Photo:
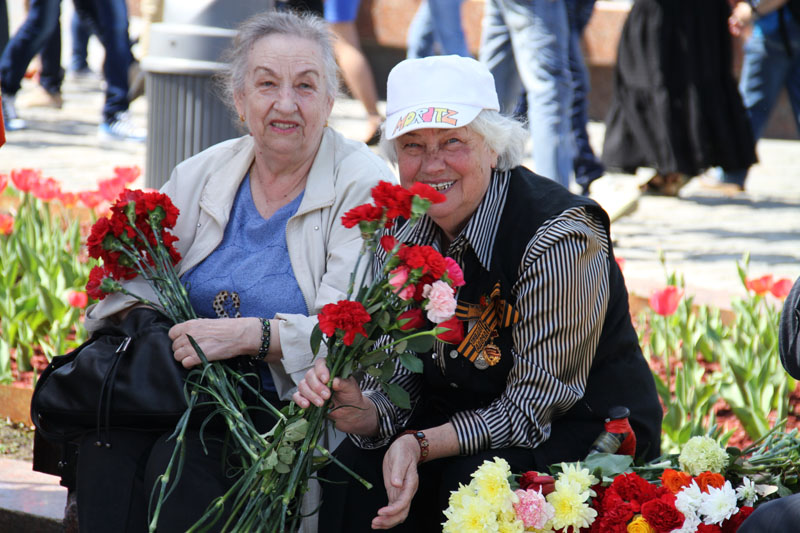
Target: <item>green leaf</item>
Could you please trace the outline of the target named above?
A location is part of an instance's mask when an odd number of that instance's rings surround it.
[[[296,420],[287,426],[284,432],[283,439],[289,442],[296,442],[304,439],[307,433],[308,427],[308,420],[301,418]]]
[[[587,456],[583,462],[583,466],[591,471],[600,470],[602,476],[606,478],[612,478],[627,471],[633,463],[633,458],[628,455],[622,455],[603,453],[595,453]]]
[[[394,345],[393,349],[395,353],[401,354],[406,351],[408,346],[408,342],[404,340],[403,340]]]
[[[431,335],[421,335],[407,338],[405,339],[408,343],[407,350],[409,350],[418,353],[425,353],[431,350],[435,338]]]
[[[411,409],[410,397],[407,391],[398,385],[393,383],[381,383],[382,387],[389,397],[390,401],[402,409]]]
[[[381,372],[380,379],[383,381],[388,381],[393,375],[395,371],[395,360],[390,358],[382,364],[380,368]]]
[[[404,352],[399,355],[399,359],[402,365],[410,371],[416,373],[422,373],[423,369],[423,364],[422,360],[418,357],[412,354]]]
[[[312,353],[316,356],[319,352],[319,348],[323,337],[319,324],[316,324],[312,330],[310,338],[310,345]]]

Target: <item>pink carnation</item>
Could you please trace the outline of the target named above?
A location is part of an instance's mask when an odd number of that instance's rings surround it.
[[[437,324],[445,321],[452,317],[456,308],[456,301],[454,297],[454,289],[444,281],[439,280],[434,282],[433,284],[425,285],[423,289],[423,298],[429,299],[425,308],[429,320]]]
[[[449,257],[445,257],[446,271],[449,279],[453,282],[452,285],[454,287],[459,287],[465,285],[463,273],[460,267],[456,261]]]
[[[517,519],[521,520],[527,530],[531,529],[536,530],[543,529],[545,525],[554,515],[554,509],[546,500],[540,491],[531,489],[525,490],[518,489],[514,492],[519,498],[519,502],[515,503],[514,508]]]
[[[403,287],[407,282],[410,274],[410,269],[405,266],[400,266],[389,272],[388,282],[394,289],[395,294],[403,300],[411,299],[415,293],[415,287],[410,285]]]

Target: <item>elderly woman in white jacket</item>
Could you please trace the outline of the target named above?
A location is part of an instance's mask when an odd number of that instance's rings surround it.
[[[288,400],[296,384],[315,361],[308,342],[319,311],[324,304],[343,299],[362,242],[357,228],[345,229],[339,220],[346,211],[369,200],[370,189],[380,180],[396,181],[388,166],[362,143],[348,140],[326,126],[338,86],[329,33],[322,20],[287,13],[268,12],[251,18],[240,27],[230,55],[227,89],[237,113],[250,135],[220,143],[178,165],[163,190],[181,211],[174,231],[182,258],[178,268],[196,312],[203,318],[176,325],[170,330],[175,358],[188,368],[200,363],[186,336],[193,337],[211,361],[247,354],[260,360],[263,393],[275,402]],[[148,497],[154,477],[163,471],[165,449],[172,449],[163,436],[136,434],[114,452],[97,452],[88,441],[81,448],[78,476],[79,521],[82,531],[144,531]],[[158,530],[185,531],[230,483],[213,448],[206,455],[198,442],[190,446],[182,480],[162,511]],[[87,329],[97,329],[103,321],[128,310],[135,302],[118,294],[109,296],[87,314]],[[129,291],[145,296],[151,293],[143,281],[133,280]]]

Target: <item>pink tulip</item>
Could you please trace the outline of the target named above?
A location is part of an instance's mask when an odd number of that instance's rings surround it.
[[[82,309],[85,308],[88,302],[88,297],[86,292],[82,291],[69,291],[67,296],[67,300],[70,306]]]
[[[774,283],[770,289],[770,292],[777,298],[781,299],[785,299],[788,295],[791,290],[793,284],[790,279],[782,278]]]

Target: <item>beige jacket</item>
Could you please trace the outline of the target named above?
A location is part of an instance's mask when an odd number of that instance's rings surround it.
[[[326,127],[317,155],[309,173],[303,198],[297,212],[287,223],[286,236],[291,265],[311,316],[279,313],[274,317],[281,320],[279,333],[283,356],[282,365],[271,365],[272,375],[281,399],[289,399],[296,384],[311,366],[314,359],[309,343],[310,334],[317,321],[315,316],[324,305],[344,298],[362,241],[357,227],[349,229],[342,227],[341,216],[351,208],[370,201],[370,189],[380,180],[397,181],[389,167],[362,143],[349,140],[333,130]],[[207,257],[221,242],[238,187],[254,160],[254,143],[250,135],[220,143],[179,164],[162,189],[181,211],[173,233],[180,239],[176,245],[183,258],[178,267],[181,275]],[[86,327],[89,332],[98,329],[102,320],[134,304],[134,299],[114,293],[87,312]],[[155,296],[145,281],[137,278],[125,285],[129,291],[154,301]],[[325,356],[323,345],[320,355]]]

